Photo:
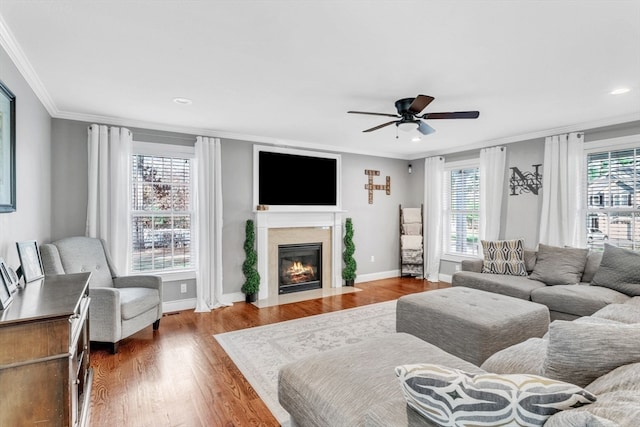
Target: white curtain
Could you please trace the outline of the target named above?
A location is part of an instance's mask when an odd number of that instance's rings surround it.
[[[543,169],[541,221],[540,226],[540,243],[555,246],[563,246],[584,247],[586,243],[583,231],[584,221],[581,214],[581,206],[583,171],[583,153],[582,134],[570,133],[545,138],[545,147]]]
[[[425,190],[424,198],[425,204],[424,214],[425,252],[425,278],[430,281],[439,281],[439,272],[440,260],[442,253],[442,233],[443,211],[444,205],[443,201],[444,187],[444,158],[440,157],[425,158],[425,182],[424,186]]]
[[[480,150],[480,165],[479,169],[480,183],[480,191],[479,234],[480,240],[495,240],[499,239],[502,204],[505,180],[506,149],[503,147],[491,147]]]
[[[220,140],[216,138],[198,137],[195,143],[197,187],[195,202],[197,221],[197,272],[196,285],[197,293],[196,312],[207,312],[212,309],[232,305],[222,302],[223,284],[222,257],[222,236],[223,220],[221,154],[221,147]]]
[[[104,239],[110,252],[113,261],[118,271],[126,273],[129,267],[130,254],[129,211],[129,170],[131,151],[132,135],[129,129],[93,124],[88,129],[88,194],[86,236]]]

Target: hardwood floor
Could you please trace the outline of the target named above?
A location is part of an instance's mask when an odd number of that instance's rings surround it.
[[[259,309],[250,304],[240,303],[208,313],[194,313],[192,310],[164,315],[158,332],[150,327],[122,341],[116,355],[110,354],[106,348],[94,346],[91,351],[94,380],[91,401],[91,427],[124,426],[130,427],[187,426],[278,426],[277,422],[238,369],[213,337],[214,334],[262,325],[396,299],[403,295],[451,286],[445,282],[436,283],[410,278],[395,278],[357,284],[364,291]]]

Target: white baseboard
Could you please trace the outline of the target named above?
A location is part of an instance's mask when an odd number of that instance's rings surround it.
[[[189,299],[177,300],[173,301],[163,302],[163,312],[166,313],[174,312],[184,310],[195,309],[196,305],[196,298],[191,298]],[[355,284],[366,282],[391,278],[400,277],[400,269],[396,270],[392,270],[367,274],[358,275],[355,280]],[[222,294],[222,301],[226,303],[242,302],[245,301],[245,294],[241,292]],[[439,280],[444,282],[451,283],[452,275],[439,274]]]
[[[245,301],[245,294],[241,292],[234,292],[236,293],[232,293],[224,294],[222,296],[222,301],[225,302],[231,302],[229,303],[237,302],[241,302]]]
[[[400,273],[400,270],[392,270],[388,271],[367,274],[357,275],[356,280],[355,278],[355,283],[359,283],[378,280],[386,279],[388,278],[399,277]]]
[[[438,280],[442,282],[451,283],[452,281],[452,275],[440,274],[438,276]]]
[[[163,313],[167,313],[179,311],[195,309],[196,305],[196,298],[190,298],[188,299],[177,300],[171,301],[163,302]]]

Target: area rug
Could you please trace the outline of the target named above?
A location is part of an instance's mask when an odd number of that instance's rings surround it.
[[[278,421],[283,426],[289,426],[289,414],[278,404],[277,389],[278,370],[286,364],[311,354],[315,354],[372,338],[395,332],[395,315],[396,301],[384,302],[262,326],[213,335],[231,358]]]

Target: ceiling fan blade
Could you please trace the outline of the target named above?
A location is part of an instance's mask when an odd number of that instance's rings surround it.
[[[419,122],[418,131],[425,135],[427,135],[431,134],[435,132],[435,129],[430,126],[424,122],[422,121]]]
[[[408,109],[408,111],[415,115],[419,113],[427,107],[434,99],[433,97],[424,95],[418,95],[412,102]]]
[[[390,117],[398,118],[401,117],[395,114],[379,113],[371,112],[353,111],[349,111],[346,113],[359,114],[372,115]]]
[[[384,127],[388,126],[397,122],[397,120],[395,120],[377,126],[369,129],[364,130],[363,132],[369,132],[377,130]]]
[[[460,112],[450,112],[430,113],[426,113],[419,118],[426,119],[475,119],[479,117],[479,111],[462,111]]]

